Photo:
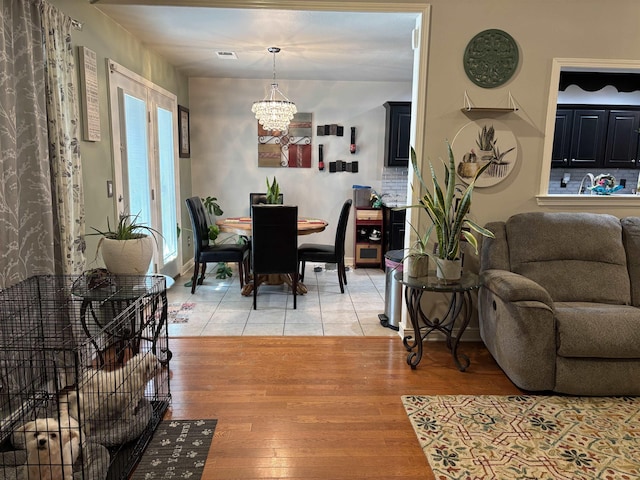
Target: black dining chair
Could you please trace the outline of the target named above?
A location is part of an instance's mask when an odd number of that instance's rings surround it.
[[[344,287],[347,283],[345,260],[345,238],[348,219],[352,203],[352,199],[347,199],[344,203],[340,215],[336,231],[335,242],[333,245],[325,244],[316,244],[306,243],[299,246],[298,251],[298,258],[301,265],[300,274],[300,282],[304,281],[305,266],[307,261],[313,262],[332,263],[337,264],[337,270],[341,293],[344,293]]]
[[[192,197],[185,200],[191,220],[194,237],[194,271],[191,286],[191,294],[195,293],[196,284],[201,285],[204,281],[207,263],[232,262],[237,263],[241,288],[248,279],[249,270],[248,265],[250,249],[247,244],[216,244],[210,243],[209,236],[209,227],[205,210],[200,197]]]
[[[290,274],[292,282],[293,304],[295,310],[297,306],[297,297],[298,279],[297,206],[271,205],[253,205],[252,210],[252,262],[254,286],[253,291],[254,298],[253,307],[257,310],[257,292],[260,282],[260,275],[277,274]]]
[[[267,204],[267,193],[254,193],[256,192],[248,194],[250,195],[250,203],[249,201],[250,209],[250,216],[252,213],[252,209],[253,205],[258,205]],[[278,197],[278,204],[284,204],[283,194],[284,193],[280,193]]]

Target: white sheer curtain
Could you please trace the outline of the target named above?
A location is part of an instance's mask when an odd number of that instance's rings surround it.
[[[67,274],[80,274],[85,268],[84,242],[85,224],[84,202],[81,160],[78,141],[79,121],[75,62],[71,39],[71,19],[48,3],[43,3],[43,23],[45,34],[47,93],[47,110],[54,224],[56,273]]]

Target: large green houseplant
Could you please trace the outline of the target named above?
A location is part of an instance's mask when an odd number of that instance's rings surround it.
[[[421,208],[431,220],[431,224],[423,235],[418,234],[419,254],[427,255],[435,259],[437,266],[438,276],[447,280],[456,280],[460,278],[460,258],[461,240],[465,239],[477,254],[478,242],[472,231],[487,237],[493,237],[493,233],[477,224],[467,217],[470,210],[473,190],[478,177],[490,166],[489,162],[480,169],[465,188],[456,185],[455,160],[450,143],[447,140],[448,162],[443,162],[445,170],[442,184],[436,175],[433,165],[429,162],[431,177],[431,191],[420,171],[415,150],[411,146],[411,160],[414,172],[420,183],[424,192],[417,205],[412,205],[406,208]],[[435,230],[437,246],[434,253],[427,252],[426,243]]]

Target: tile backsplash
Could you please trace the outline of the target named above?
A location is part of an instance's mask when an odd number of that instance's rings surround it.
[[[385,204],[405,205],[407,200],[408,178],[408,167],[383,167],[382,175],[381,192],[382,194],[386,194],[383,199]]]
[[[550,179],[548,194],[578,194],[582,180],[588,172],[596,176],[603,173],[612,174],[615,178],[618,185],[622,179],[626,180],[626,187],[616,192],[618,194],[635,194],[639,178],[640,170],[636,169],[612,169],[606,170],[602,169],[574,168],[551,168]],[[566,184],[566,188],[560,185],[565,174],[570,175],[570,179]],[[589,183],[587,178],[585,184]]]

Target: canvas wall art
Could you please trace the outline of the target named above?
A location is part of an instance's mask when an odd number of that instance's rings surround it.
[[[491,164],[476,181],[476,187],[487,187],[492,186],[506,179],[512,172],[516,163],[518,155],[517,143],[514,134],[504,123],[491,119],[484,119],[471,122],[462,127],[453,139],[452,148],[456,163],[456,171],[459,178],[467,184],[472,181],[479,169],[488,163]]]
[[[311,168],[312,113],[296,113],[287,130],[283,132],[279,131],[265,130],[257,121],[258,131],[258,167],[267,167],[304,168]]]

